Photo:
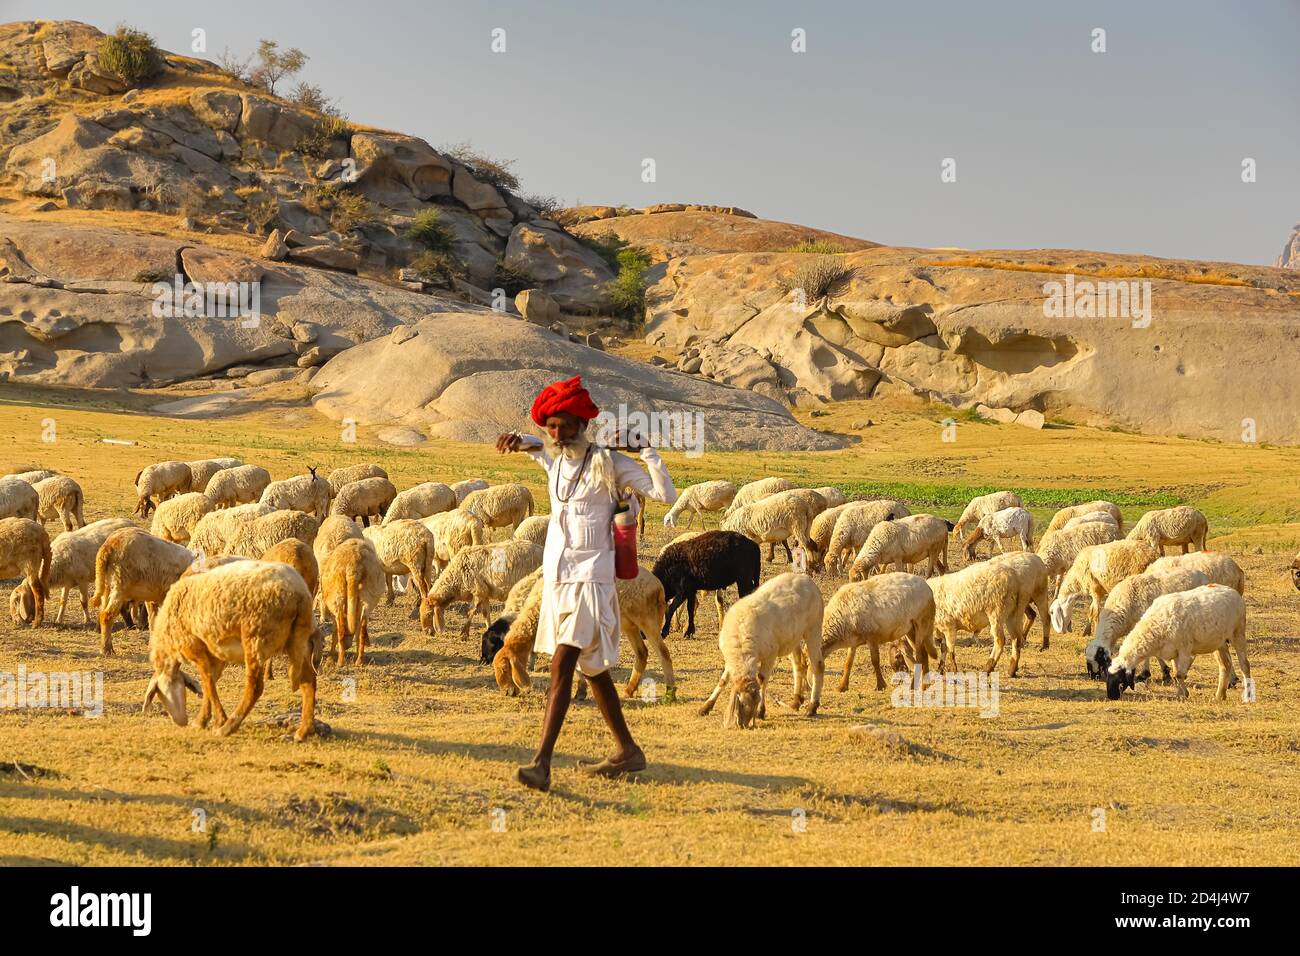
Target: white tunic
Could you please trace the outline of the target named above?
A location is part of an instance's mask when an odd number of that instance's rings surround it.
[[[612,520],[617,502],[606,486],[594,478],[591,460],[551,458],[537,438],[524,435],[525,451],[547,471],[551,510],[542,566],[544,587],[535,646],[536,652],[553,654],[558,644],[582,648],[577,668],[590,677],[608,670],[618,662],[620,625],[615,583]],[[648,472],[622,453],[610,451],[619,491],[630,488],[647,498],[669,504],[676,500],[676,491],[661,459],[652,447],[640,452]],[[593,458],[598,449],[594,444],[591,449]]]

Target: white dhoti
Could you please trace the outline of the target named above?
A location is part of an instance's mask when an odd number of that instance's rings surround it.
[[[557,646],[566,645],[580,648],[582,652],[577,665],[579,671],[589,677],[603,673],[618,663],[620,648],[620,620],[616,588],[613,583],[582,582],[551,582],[544,585],[534,649],[537,653],[554,654]]]

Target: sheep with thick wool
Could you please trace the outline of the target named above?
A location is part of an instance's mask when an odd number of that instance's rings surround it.
[[[1187,554],[1191,545],[1199,551],[1205,551],[1208,532],[1208,522],[1203,513],[1189,506],[1179,506],[1145,513],[1128,533],[1128,539],[1148,542],[1162,554],[1166,546],[1181,546],[1183,554]]]
[[[789,572],[773,578],[736,603],[728,612],[719,631],[719,645],[725,665],[717,685],[699,711],[706,716],[725,691],[728,695],[724,708],[724,727],[752,728],[757,720],[766,717],[766,686],[778,658],[789,657],[793,671],[793,696],[790,707],[798,712],[811,672],[811,696],[806,714],[813,717],[820,704],[824,673],[821,640],[825,604],[817,584],[807,575]]]
[[[439,575],[420,605],[420,623],[426,633],[441,634],[444,630],[443,609],[454,601],[470,601],[462,637],[467,636],[475,612],[483,618],[485,626],[490,626],[491,620],[489,613],[491,600],[503,601],[515,583],[541,565],[543,548],[528,541],[509,540],[503,543],[469,547],[461,549]]]
[[[381,523],[387,523],[398,520],[407,519],[419,520],[435,514],[455,509],[458,504],[453,490],[445,484],[437,482],[425,482],[398,493],[385,514]]]
[[[387,575],[375,549],[367,539],[346,539],[330,552],[320,570],[319,596],[323,616],[333,621],[333,638],[337,645],[337,663],[341,668],[346,662],[346,652],[352,638],[356,639],[355,665],[359,666],[365,663],[365,649],[368,642],[368,622],[371,614],[378,606],[385,592]]]
[[[1121,512],[1117,505],[1109,501],[1103,500],[1096,500],[1061,508],[1056,512],[1046,528],[1045,533],[1055,531],[1064,527],[1072,520],[1096,512],[1103,512],[1109,515],[1122,533],[1123,521]]]
[[[1118,536],[1121,530],[1119,524],[1111,513],[1103,511],[1093,511],[1071,517],[1060,527],[1064,530],[1070,530],[1086,523],[1104,523],[1114,527]]]
[[[160,501],[192,490],[192,473],[187,462],[171,460],[148,465],[136,474],[134,484],[138,499],[134,513],[146,519],[155,506],[154,496]]]
[[[352,481],[342,486],[332,504],[331,513],[345,515],[361,522],[363,526],[369,525],[372,519],[378,524],[398,493],[391,480],[376,476]]]
[[[38,496],[38,519],[43,525],[48,522],[58,520],[62,522],[65,530],[74,530],[85,525],[84,510],[84,495],[80,485],[73,479],[65,476],[57,475],[42,480],[32,485]]]
[[[1149,570],[1127,578],[1110,591],[1098,615],[1096,631],[1084,651],[1088,676],[1104,680],[1108,666],[1120,643],[1158,596],[1188,590],[1210,583],[1206,575],[1192,569],[1173,569],[1161,572]]]
[[[822,654],[824,658],[843,646],[850,649],[838,690],[847,692],[856,648],[864,644],[869,645],[877,692],[886,688],[880,664],[880,646],[906,640],[912,657],[925,673],[929,659],[939,657],[934,641],[935,603],[933,593],[922,577],[908,573],[886,572],[865,581],[843,584],[832,597],[825,609],[822,631]]]
[[[823,498],[828,508],[837,507],[846,503],[848,499],[841,490],[833,486],[824,486],[813,489]]]
[[[1093,633],[1101,607],[1110,591],[1127,577],[1141,573],[1159,557],[1159,552],[1144,540],[1121,539],[1117,541],[1087,547],[1080,551],[1057,592],[1051,606],[1052,625],[1060,634],[1071,631],[1073,607],[1086,602],[1089,606],[1088,620],[1084,632],[1085,637]]]
[[[1224,700],[1233,673],[1229,645],[1235,653],[1243,675],[1249,681],[1251,676],[1246,643],[1246,606],[1242,596],[1235,589],[1212,583],[1188,590],[1158,596],[1129,633],[1107,669],[1107,697],[1118,700],[1124,689],[1134,687],[1138,667],[1153,657],[1174,662],[1174,674],[1179,700],[1188,698],[1186,677],[1194,657],[1216,652],[1220,664],[1216,700]]]
[[[31,596],[31,622],[33,627],[39,627],[43,623],[45,602],[49,592],[48,584],[52,558],[50,540],[43,526],[33,519],[20,517],[0,517],[0,579],[22,577],[19,587],[26,587]],[[11,611],[19,606],[11,600]]]
[[[741,508],[757,502],[773,494],[795,488],[795,483],[783,477],[773,476],[748,482],[738,489],[730,504],[726,507],[723,513],[724,518],[729,517]]]
[[[549,530],[550,520],[550,515],[533,515],[528,517],[516,527],[512,537],[518,540],[527,540],[544,547]]]
[[[122,528],[136,527],[129,518],[109,518],[90,523],[74,530],[58,534],[50,543],[51,557],[46,588],[46,596],[51,598],[55,589],[61,589],[61,604],[55,619],[55,624],[62,624],[68,601],[70,591],[75,590],[80,594],[85,625],[90,625],[89,600],[94,581],[96,556],[99,549],[110,534]],[[16,624],[33,622],[36,599],[31,586],[25,579],[11,594],[11,614]]]
[[[1103,544],[1117,540],[1119,536],[1117,526],[1093,521],[1068,530],[1063,528],[1046,532],[1041,539],[1036,553],[1044,561],[1052,581],[1053,594],[1059,591],[1061,578],[1067,573],[1080,552],[1086,547]]]
[[[1035,601],[1034,580],[1021,577],[1016,566],[995,560],[970,565],[958,571],[927,579],[935,600],[935,635],[944,642],[940,650],[941,670],[957,671],[955,651],[958,633],[965,632],[976,634],[988,626],[993,638],[993,646],[984,668],[987,674],[995,669],[1004,649],[1010,645],[1009,677],[1016,677],[1025,640],[1025,617],[1027,608]]]
[[[229,468],[238,467],[244,464],[242,460],[232,457],[217,457],[219,458],[204,459],[187,462],[191,472],[191,490],[200,491],[205,489],[212,476],[219,471]]]
[[[386,479],[390,477],[387,471],[375,463],[360,463],[333,470],[326,479],[331,487],[331,499],[335,498],[346,484],[368,478],[377,477]]]
[[[9,476],[0,479],[0,518],[16,517],[36,521],[39,514],[39,496],[32,484]]]
[[[269,562],[278,562],[289,566],[300,574],[307,586],[310,593],[315,594],[319,584],[319,565],[314,555],[312,547],[297,538],[286,538],[264,551],[259,560]]]
[[[946,553],[949,534],[953,527],[952,523],[936,516],[923,514],[882,521],[874,527],[855,559],[850,570],[850,581],[863,581],[879,568],[893,563],[895,571],[905,571],[907,565],[928,561],[927,576],[947,571]]]
[[[261,493],[260,502],[278,510],[296,510],[312,515],[320,522],[330,514],[331,488],[327,480],[318,476],[314,467],[309,467],[307,474],[270,482]]]
[[[470,493],[490,487],[490,483],[482,478],[473,478],[455,482],[450,486],[456,496],[457,508]]]
[[[876,526],[884,521],[895,520],[910,516],[911,512],[903,502],[893,499],[881,499],[870,501],[857,501],[848,503],[836,519],[824,551],[824,569],[829,573],[846,572]]]
[[[129,602],[142,602],[147,606],[150,622],[156,618],[158,608],[168,591],[195,559],[195,554],[187,548],[154,536],[140,528],[125,528],[109,534],[96,554],[95,586],[90,605],[98,610],[102,646],[101,651],[106,657],[114,654],[111,635],[113,623],[125,604]]]
[[[409,575],[413,579],[421,602],[427,594],[433,578],[433,568],[436,545],[432,532],[417,519],[399,519],[363,529],[364,537],[374,546],[386,573],[387,603],[391,604],[394,599],[392,576]]]
[[[787,501],[806,511],[809,516],[808,528],[810,534],[812,522],[827,509],[827,502],[824,496],[812,489],[794,488],[781,492],[777,492],[761,500],[774,509],[778,507],[776,501]],[[810,562],[815,559],[811,539],[803,543],[805,561]],[[775,542],[769,541],[767,560],[773,561]],[[792,560],[788,540],[782,544],[787,553],[787,560]]]
[[[1001,553],[1005,552],[1005,539],[1015,539],[1024,551],[1033,551],[1033,518],[1029,511],[1018,505],[987,514],[982,516],[964,542],[966,556],[968,561],[976,560],[976,547],[979,541],[987,540],[996,545],[997,551]]]
[[[839,516],[851,503],[845,503],[830,507],[816,515],[810,525],[809,538],[812,548],[809,565],[812,569],[819,570],[824,566],[825,556],[834,528]]]
[[[190,533],[189,546],[194,552],[216,557],[225,552],[228,543],[243,525],[260,517],[274,513],[270,506],[256,502],[222,509],[214,509],[200,518]]]
[[[705,514],[723,511],[731,504],[738,492],[738,488],[733,482],[726,480],[711,480],[691,485],[679,494],[677,500],[663,518],[664,526],[677,527],[682,515],[686,515],[685,527],[690,528],[698,515],[703,528]]]
[[[1151,572],[1162,572],[1175,569],[1185,569],[1198,571],[1206,575],[1210,583],[1215,583],[1232,588],[1244,596],[1246,581],[1244,571],[1232,557],[1222,552],[1208,551],[1200,551],[1162,557],[1153,562],[1147,570]]]
[[[1023,502],[1018,494],[1008,491],[1002,491],[975,497],[968,504],[955,524],[953,530],[958,538],[964,537],[967,527],[978,522],[984,515],[1014,507],[1023,507]]]
[[[309,514],[294,510],[283,510],[260,516],[240,525],[227,542],[222,553],[256,559],[269,547],[288,538],[296,538],[308,546],[312,545],[319,529],[319,522]]]
[[[344,541],[352,539],[360,539],[364,537],[362,529],[355,521],[344,515],[330,515],[322,521],[312,545],[314,556],[319,566],[323,566],[324,561],[333,550]]]
[[[13,473],[2,476],[0,476],[0,480],[10,478],[22,481],[30,485],[34,485],[38,482],[57,475],[57,471],[46,469],[39,469],[23,472]]]
[[[781,544],[789,561],[793,560],[787,540],[793,538],[806,554],[811,555],[810,526],[816,512],[806,499],[773,494],[732,511],[722,522],[722,530],[739,532],[760,545],[766,543],[770,545]]]
[[[439,575],[459,551],[466,547],[488,544],[488,532],[481,518],[469,512],[454,510],[433,515],[420,521],[435,535],[435,570]]]
[[[311,595],[301,576],[292,568],[281,563],[244,560],[218,566],[175,582],[159,609],[150,635],[149,652],[153,674],[146,691],[145,710],[156,696],[178,726],[187,725],[186,689],[194,684],[180,669],[186,660],[198,670],[203,697],[196,721],[202,730],[214,721],[217,734],[224,737],[237,730],[261,696],[269,663],[278,654],[288,657],[290,688],[302,691],[302,712],[293,739],[301,741],[315,730],[316,665],[324,639],[313,620]],[[235,712],[228,717],[217,694],[216,685],[227,664],[244,664],[246,684]]]
[[[200,520],[214,510],[213,501],[203,492],[188,492],[160,502],[154,511],[150,531],[157,537],[179,544],[189,543]]]
[[[261,496],[271,482],[270,473],[264,467],[253,465],[242,465],[230,468],[222,469],[214,473],[203,491],[213,502],[215,509],[225,509],[239,505],[259,502]]]
[[[534,501],[531,491],[522,484],[513,483],[493,486],[471,492],[460,504],[458,509],[479,516],[486,529],[509,528],[511,534],[525,518],[535,513]]]

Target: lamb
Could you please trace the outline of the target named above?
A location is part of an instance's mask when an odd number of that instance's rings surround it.
[[[19,587],[26,586],[32,600],[31,623],[34,628],[42,626],[45,600],[49,592],[48,584],[52,558],[50,540],[43,526],[33,519],[20,517],[0,517],[0,579],[22,576]],[[17,607],[11,598],[11,609]]]
[[[775,495],[771,495],[752,504],[742,506],[729,514],[722,522],[722,530],[737,531],[759,544],[782,544],[789,562],[793,560],[787,540],[793,537],[806,554],[811,554],[812,545],[809,539],[809,531],[815,512],[806,500]]]
[[[136,474],[134,484],[138,499],[134,512],[145,519],[156,506],[152,496],[157,496],[160,501],[178,494],[190,491],[192,486],[192,473],[187,462],[171,460],[148,465]]]
[[[518,540],[527,540],[544,547],[549,528],[550,520],[550,515],[534,515],[527,518],[516,528],[512,537]]]
[[[365,663],[365,649],[368,639],[368,622],[370,613],[377,607],[385,590],[386,574],[373,545],[363,538],[345,540],[331,551],[321,568],[319,590],[323,616],[332,619],[337,648],[337,663],[340,668],[346,663],[346,652],[353,635],[357,640],[355,663],[359,667]]]
[[[288,538],[296,538],[311,547],[320,526],[315,518],[303,512],[291,510],[273,512],[255,518],[239,526],[227,542],[222,554],[256,558],[273,545]]]
[[[331,513],[345,515],[361,521],[364,526],[369,524],[372,517],[378,523],[397,495],[396,487],[386,478],[377,476],[351,481],[343,486],[334,500]]]
[[[908,516],[912,513],[903,502],[892,499],[881,499],[873,501],[853,502],[848,504],[837,519],[824,552],[824,566],[828,572],[833,573],[839,568],[848,568],[853,558],[864,545],[876,525],[883,521],[894,520]]]
[[[1209,523],[1202,512],[1187,506],[1179,506],[1172,508],[1147,512],[1136,523],[1127,536],[1131,540],[1148,541],[1163,554],[1165,546],[1181,546],[1183,554],[1188,554],[1189,546],[1194,545],[1198,551],[1205,551]]]
[[[1010,643],[1011,657],[1008,675],[1015,678],[1025,641],[1024,620],[1026,610],[1036,597],[1033,586],[1038,582],[1021,578],[1016,567],[998,559],[969,565],[958,571],[932,578],[927,581],[935,600],[935,633],[945,644],[947,669],[957,671],[955,649],[957,634],[962,631],[977,634],[986,626],[990,628],[994,643],[984,670],[990,674],[996,667],[1004,648]],[[945,658],[941,656],[941,671]]]
[[[879,522],[872,530],[850,569],[850,581],[864,580],[876,569],[891,563],[895,564],[895,571],[905,571],[905,565],[928,561],[927,576],[947,571],[946,551],[949,533],[954,528],[952,523],[936,516],[923,514]]]
[[[488,541],[487,532],[482,520],[478,516],[464,511],[456,510],[437,514],[421,521],[434,535],[436,549],[434,561],[436,573],[440,574],[460,550],[471,545],[485,545]]]
[[[259,560],[266,562],[278,562],[289,566],[299,573],[311,594],[316,594],[319,582],[319,566],[311,547],[297,538],[286,538],[263,552]]]
[[[231,457],[218,457],[220,458],[205,459],[188,462],[191,472],[191,489],[196,490],[205,489],[212,476],[219,471],[229,468],[238,467],[244,464],[240,459]]]
[[[929,658],[939,656],[934,640],[935,603],[933,593],[923,578],[913,574],[889,572],[865,581],[842,585],[826,606],[822,630],[822,654],[824,658],[841,647],[849,647],[850,653],[839,687],[841,693],[848,690],[854,650],[863,643],[869,646],[878,692],[887,686],[880,667],[880,645],[906,639],[912,657],[926,673]]]
[[[1137,667],[1148,659],[1173,660],[1179,699],[1187,699],[1186,677],[1194,656],[1215,652],[1218,656],[1220,673],[1215,699],[1225,701],[1232,671],[1228,645],[1234,649],[1243,674],[1249,682],[1250,667],[1247,655],[1245,622],[1246,610],[1244,598],[1232,588],[1212,583],[1189,590],[1158,596],[1127,636],[1107,670],[1107,698],[1117,700],[1125,689],[1134,687]]]
[[[986,514],[980,518],[975,528],[965,540],[965,546],[967,561],[976,560],[976,546],[982,538],[995,543],[1000,553],[1005,551],[1004,538],[1016,538],[1024,551],[1032,551],[1033,523],[1032,514],[1022,507],[1014,506],[999,511]]]
[[[676,527],[681,514],[686,514],[687,518],[685,527],[690,528],[698,514],[703,527],[705,513],[715,513],[729,507],[739,490],[733,482],[725,480],[715,480],[698,483],[690,486],[680,493],[677,500],[665,516],[663,522],[665,526]]]
[[[308,467],[308,474],[270,482],[261,493],[260,502],[278,510],[295,510],[310,514],[322,521],[328,516],[331,497],[331,487],[325,479],[317,476],[316,467]]]
[[[490,487],[489,482],[481,478],[472,478],[453,483],[451,487],[456,496],[458,507],[470,493]]]
[[[445,484],[437,482],[425,482],[397,494],[384,516],[382,523],[405,519],[421,519],[456,508],[458,503],[454,491]]]
[[[96,556],[98,549],[112,532],[125,527],[134,527],[133,521],[123,518],[110,518],[94,522],[75,530],[59,533],[50,544],[51,556],[45,594],[51,597],[55,588],[62,590],[62,601],[54,623],[61,624],[68,603],[69,591],[75,590],[79,592],[83,609],[83,623],[90,624],[89,599],[94,580]],[[34,619],[35,601],[31,586],[25,579],[12,593],[10,605],[15,624],[29,623]]]
[[[734,584],[742,599],[758,588],[760,581],[761,552],[758,545],[743,534],[734,531],[719,530],[700,533],[688,539],[671,543],[661,551],[653,567],[653,573],[662,583],[668,603],[661,636],[666,638],[674,615],[682,603],[686,602],[688,621],[684,637],[690,640],[695,634],[694,618],[697,594],[701,590],[714,592],[716,598],[719,591]],[[719,623],[725,618],[720,599],[718,605]]]
[[[203,492],[188,492],[162,501],[154,511],[150,530],[153,535],[178,544],[188,544],[200,520],[214,509],[213,501]]]
[[[267,666],[273,657],[282,653],[288,657],[290,686],[302,694],[302,714],[293,739],[300,742],[315,730],[316,663],[323,645],[323,634],[314,626],[311,595],[298,572],[282,564],[256,561],[239,561],[179,580],[167,595],[155,619],[149,647],[153,675],[146,690],[144,710],[157,695],[177,726],[187,725],[186,688],[199,689],[181,670],[182,663],[189,660],[198,669],[203,698],[196,720],[202,730],[214,719],[217,733],[224,737],[237,730],[262,694]],[[245,688],[234,714],[228,718],[217,694],[216,683],[228,663],[243,663],[245,670]]]
[[[1111,513],[1103,511],[1094,511],[1071,517],[1061,527],[1065,530],[1070,530],[1083,524],[1094,522],[1104,523],[1114,527],[1118,536],[1121,527]]]
[[[390,477],[386,470],[374,463],[363,463],[336,469],[331,472],[327,479],[331,489],[331,499],[336,498],[343,486],[351,482],[368,478],[377,477],[386,479]]]
[[[1153,562],[1147,570],[1153,574],[1175,569],[1188,569],[1198,571],[1206,575],[1210,582],[1232,588],[1244,596],[1245,584],[1245,574],[1237,562],[1228,555],[1221,552],[1203,551],[1162,557]]]
[[[21,480],[7,477],[0,479],[0,518],[17,517],[35,521],[39,514],[39,495],[31,484]]]
[[[1069,530],[1061,529],[1046,532],[1041,539],[1036,553],[1044,561],[1052,580],[1056,582],[1052,587],[1053,593],[1059,590],[1060,579],[1069,570],[1078,554],[1085,547],[1107,543],[1119,538],[1117,527],[1102,523],[1088,523]]]
[[[209,481],[204,490],[206,495],[212,500],[216,509],[230,508],[236,505],[258,502],[262,494],[271,482],[271,476],[265,468],[253,465],[243,465],[217,471]]]
[[[1058,510],[1050,521],[1045,533],[1055,531],[1066,526],[1072,519],[1096,512],[1105,512],[1113,519],[1122,534],[1123,524],[1122,515],[1119,508],[1113,503],[1105,500],[1095,500],[1081,504],[1065,507]]]
[[[265,515],[273,514],[274,509],[256,502],[219,510],[214,509],[200,518],[191,531],[189,545],[196,553],[217,556],[225,551],[227,543],[242,525]]]
[[[757,718],[766,718],[766,684],[778,658],[788,656],[794,671],[792,709],[799,711],[807,681],[807,670],[811,670],[812,694],[806,714],[813,717],[819,707],[824,675],[821,641],[824,604],[819,588],[808,575],[787,572],[771,579],[732,607],[722,624],[718,638],[725,665],[718,684],[699,711],[706,716],[724,691],[730,691],[724,710],[724,727],[754,727]]]
[[[89,605],[98,609],[102,644],[101,651],[106,657],[113,654],[111,631],[114,620],[127,602],[144,602],[148,608],[150,621],[155,620],[158,608],[170,588],[194,560],[195,556],[189,549],[154,536],[139,528],[124,528],[109,535],[97,552],[95,564],[95,589]]]
[[[958,538],[963,537],[968,526],[978,522],[984,515],[994,513],[1010,507],[1023,507],[1023,502],[1017,493],[1007,491],[1002,491],[975,497],[967,505],[953,528]]]
[[[783,477],[774,476],[753,481],[740,487],[730,503],[723,512],[723,518],[728,517],[740,509],[773,494],[795,488],[794,483]]]
[[[81,487],[74,479],[64,476],[52,476],[36,483],[33,487],[38,496],[38,519],[43,525],[48,521],[61,520],[65,530],[74,530],[86,524],[83,511],[84,497]]]
[[[57,475],[57,471],[45,469],[41,469],[0,476],[0,480],[10,478],[22,481],[30,485],[34,485],[38,482]]]
[[[838,488],[831,486],[824,486],[812,490],[820,494],[827,504],[828,508],[838,507],[847,503],[847,498]]]
[[[1126,539],[1088,547],[1080,551],[1061,585],[1051,606],[1052,624],[1059,633],[1067,633],[1071,628],[1072,607],[1086,600],[1090,601],[1088,622],[1083,633],[1089,636],[1095,628],[1100,609],[1110,591],[1127,577],[1141,573],[1160,556],[1157,550],[1144,541]]]
[[[1207,576],[1199,571],[1187,569],[1173,569],[1165,572],[1148,571],[1130,577],[1121,582],[1108,594],[1098,617],[1096,632],[1084,651],[1088,675],[1093,678],[1104,679],[1107,668],[1120,642],[1131,630],[1156,598],[1165,594],[1189,590],[1209,583]]]
[[[471,602],[462,636],[467,637],[473,616],[476,612],[482,616],[486,626],[490,626],[489,608],[491,600],[504,600],[515,583],[541,565],[543,549],[531,542],[511,540],[500,544],[467,547],[458,552],[441,573],[420,604],[420,622],[426,633],[440,634],[444,631],[443,610],[447,604],[464,599]]]
[[[409,575],[413,578],[421,601],[427,595],[433,575],[433,563],[436,545],[432,532],[416,519],[399,519],[394,521],[366,528],[362,534],[374,546],[386,573],[387,602],[391,604],[394,599],[392,580],[393,575]]]
[[[520,484],[504,484],[470,492],[459,505],[459,510],[474,514],[482,520],[486,528],[509,527],[512,534],[520,522],[534,513],[534,499],[528,488]]]

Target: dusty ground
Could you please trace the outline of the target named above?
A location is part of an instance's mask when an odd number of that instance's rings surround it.
[[[953,518],[969,494],[989,486],[1020,488],[1039,519],[1077,494],[1118,498],[1130,520],[1146,508],[1184,500],[1210,515],[1213,545],[1231,551],[1248,571],[1249,635],[1258,702],[1212,701],[1215,667],[1204,658],[1193,666],[1187,704],[1159,685],[1113,704],[1083,674],[1080,635],[1058,636],[1049,652],[1027,649],[1020,678],[1002,679],[998,715],[985,720],[975,710],[898,708],[874,688],[865,654],[845,695],[830,676],[821,714],[810,720],[776,710],[756,732],[723,732],[719,717],[695,714],[720,669],[712,601],[702,602],[697,640],[671,639],[679,701],[629,701],[629,720],[652,765],[632,783],[587,780],[572,764],[608,747],[593,704],[577,704],[559,746],[552,793],[544,796],[517,787],[512,774],[536,743],[545,677],[531,697],[503,698],[477,659],[478,638],[429,638],[409,618],[411,595],[379,616],[369,665],[323,671],[319,715],[335,733],[300,745],[279,742],[280,728],[261,723],[295,703],[283,680],[275,680],[239,734],[225,740],[138,710],[148,674],[143,631],[118,636],[118,657],[102,660],[92,633],[74,626],[19,630],[0,619],[0,670],[103,670],[106,706],[99,720],[50,710],[0,711],[0,863],[501,863],[1212,864],[1295,864],[1300,853],[1300,598],[1283,570],[1300,544],[1300,450],[1161,439],[1062,426],[1037,431],[960,419],[956,442],[941,442],[942,408],[893,408],[877,403],[840,404],[807,424],[862,436],[860,445],[831,454],[665,456],[680,487],[702,478],[785,474],[808,485],[837,484],[857,493],[896,493],[924,509]],[[88,520],[131,511],[130,477],[147,461],[232,453],[284,477],[312,466],[375,460],[387,467],[399,486],[478,475],[542,486],[535,465],[466,446],[388,449],[364,430],[355,444],[340,443],[336,427],[287,400],[240,419],[186,422],[147,415],[148,394],[57,393],[5,386],[0,393],[0,472],[33,463],[76,476],[88,494]],[[656,507],[641,557],[648,564],[667,538]],[[962,668],[983,660],[988,639],[967,639],[958,649]],[[220,684],[228,706],[236,700],[243,672],[233,667]],[[102,437],[136,440],[135,447],[98,444]],[[843,652],[832,656],[827,673],[839,675]],[[828,597],[840,582],[822,579]]]

